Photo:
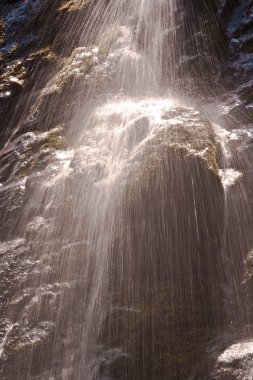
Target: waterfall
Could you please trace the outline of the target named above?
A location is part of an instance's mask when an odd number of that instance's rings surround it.
[[[22,194],[21,209],[0,248],[0,254],[16,275],[4,316],[5,331],[0,347],[0,357],[5,360],[2,372],[3,380],[159,380],[208,379],[215,355],[222,349],[229,324],[242,326],[247,319],[246,300],[239,290],[240,275],[235,270],[246,244],[236,241],[240,229],[234,228],[242,215],[246,218],[243,203],[229,188],[243,176],[232,168],[224,126],[217,126],[217,119],[205,104],[197,105],[191,98],[191,92],[199,92],[192,85],[191,73],[183,68],[192,59],[183,40],[191,28],[183,23],[187,19],[185,2],[177,0],[97,0],[89,2],[85,20],[77,19],[73,26],[79,35],[79,45],[65,61],[57,73],[51,73],[44,87],[28,96],[24,112],[4,148],[8,157],[10,145],[25,162],[23,169],[25,173],[29,165],[34,169],[22,176],[22,171],[18,172],[17,180],[8,186],[18,189],[15,194]],[[200,37],[195,33],[193,40],[201,60]],[[32,129],[37,124],[44,124],[42,133]],[[64,114],[64,125],[57,125],[60,113]],[[236,197],[236,213],[229,212]],[[214,72],[213,57],[207,57]],[[242,249],[237,255],[234,246]],[[66,49],[70,42],[66,35]],[[208,55],[213,49],[208,45]],[[51,154],[52,144],[56,150]],[[240,316],[236,315],[241,306]]]

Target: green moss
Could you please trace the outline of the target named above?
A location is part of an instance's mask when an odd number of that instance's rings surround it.
[[[20,86],[24,86],[26,77],[27,76],[27,72],[23,65],[22,66],[22,62],[19,61],[17,62],[7,68],[0,77],[0,89],[1,91],[5,91],[9,90],[9,89],[13,83],[13,76],[15,79],[15,84]]]
[[[64,66],[60,73],[59,73],[55,79],[55,84],[60,87],[64,84],[64,83],[72,74],[71,66],[72,60],[74,57],[72,56],[71,58],[64,61]],[[75,69],[80,69],[80,70],[85,68],[89,69],[92,65],[94,62],[94,61],[93,57],[86,57],[86,59],[81,62],[77,65],[76,64]]]
[[[63,2],[62,0],[62,5],[60,6],[59,11],[66,11],[70,12],[71,11],[80,9],[88,5],[91,1],[92,0],[64,0]]]
[[[29,55],[28,60],[30,60],[41,59],[50,61],[52,60],[56,61],[57,60],[57,56],[55,54],[52,49],[52,47],[48,46],[49,47],[45,47],[37,51],[33,52]]]
[[[34,165],[36,161],[36,159],[34,156],[34,150],[33,146],[30,146],[27,150],[24,155],[21,156],[21,164],[19,168],[16,173],[16,175],[23,177],[23,176],[27,175],[27,173]]]
[[[0,18],[0,46],[4,44],[5,36],[4,26],[4,22],[2,18]]]
[[[44,96],[52,93],[61,91],[62,87],[66,83],[68,79],[75,75],[77,70],[81,73],[80,74],[88,72],[92,67],[94,63],[94,56],[88,55],[77,60],[76,59],[79,52],[75,49],[69,58],[64,58],[61,62],[62,68],[54,78],[50,81],[48,86],[42,95]]]
[[[217,160],[217,148],[215,144],[209,144],[208,148],[205,153],[204,156],[205,159],[207,160],[209,169],[211,169],[217,176],[219,173],[219,166]]]
[[[11,50],[9,51],[8,56],[9,59],[14,59],[16,54],[18,50],[18,44],[14,44]]]
[[[54,150],[61,150],[66,149],[66,145],[67,146],[65,138],[62,135],[61,137],[62,128],[58,128],[48,132],[46,139],[46,142],[42,145],[41,149],[43,150],[47,149]]]
[[[37,168],[45,167],[55,159],[53,152],[56,150],[61,150],[66,149],[67,146],[65,138],[61,135],[63,131],[63,127],[59,127],[52,130],[45,134],[45,138],[40,139],[36,140],[29,146],[25,152],[20,158],[20,165],[16,173],[19,176],[26,176],[32,169]],[[43,151],[43,158],[41,158],[41,154]]]

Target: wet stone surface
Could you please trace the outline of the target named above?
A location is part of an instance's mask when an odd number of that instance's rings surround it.
[[[224,242],[225,214],[226,205],[234,205],[228,219],[228,235],[235,236],[234,225],[239,225],[244,236],[246,215],[240,214],[240,194],[244,194],[244,165],[235,165],[235,160],[227,165],[222,161],[222,141],[217,139],[217,130],[199,110],[171,102],[165,98],[127,98],[146,64],[142,56],[143,40],[136,42],[136,34],[126,25],[112,27],[89,47],[81,46],[73,33],[75,16],[84,20],[90,1],[66,1],[55,1],[52,13],[47,13],[51,3],[38,1],[14,1],[4,3],[0,27],[1,55],[0,92],[4,113],[0,158],[0,210],[2,221],[0,228],[0,276],[2,291],[0,299],[1,316],[0,327],[0,380],[48,380],[79,379],[85,354],[85,336],[88,326],[84,322],[94,281],[92,274],[104,256],[96,260],[97,248],[87,232],[87,222],[96,220],[96,212],[105,210],[112,184],[120,184],[116,190],[122,198],[109,204],[116,214],[113,219],[114,237],[109,250],[111,261],[103,265],[110,274],[107,315],[97,334],[99,342],[89,344],[97,362],[92,361],[97,378],[115,380],[150,380],[195,378],[203,380],[209,371],[210,361],[209,354],[228,321],[226,312],[224,268],[227,264],[221,256],[221,247]],[[234,127],[239,108],[242,112],[251,107],[251,83],[248,79],[251,72],[251,3],[243,0],[231,8],[228,29],[230,41],[231,69],[237,78],[243,71],[244,79],[232,94],[228,119]],[[215,380],[245,380],[252,377],[252,341],[231,344],[219,357],[212,375]],[[195,46],[186,38],[184,47],[189,56],[180,57],[179,73],[189,66],[190,82],[184,81],[183,92],[197,94],[204,87],[211,90],[209,72],[218,80],[218,52],[211,62],[207,54],[196,54]],[[208,13],[203,12],[201,20],[206,20],[202,34],[198,32],[198,23],[194,24],[194,41],[202,51],[210,39]],[[239,136],[237,128],[228,145],[242,159],[242,151],[250,147],[250,136]],[[246,259],[244,278],[239,277],[246,289],[246,296],[250,301],[252,292],[252,258],[250,253]],[[70,36],[63,49],[60,25],[65,16],[69,22],[66,31]],[[242,249],[233,239],[226,242],[232,252]],[[77,112],[84,97],[89,107],[83,111]],[[218,28],[210,46],[215,50]],[[195,9],[199,2],[188,3],[188,9]],[[74,129],[80,122],[85,124],[81,132]],[[188,13],[179,8],[179,17],[185,18]],[[110,227],[105,211],[104,224]],[[120,96],[114,96],[121,84]],[[225,2],[221,14],[227,13]],[[107,183],[109,191],[101,192]],[[93,200],[99,195],[100,205]],[[55,41],[55,30],[60,30]],[[205,67],[199,74],[198,66]],[[226,196],[232,187],[232,196]],[[68,123],[74,114],[74,122]],[[45,13],[48,21],[43,23]],[[95,111],[90,105],[94,101]]]
[[[253,375],[253,341],[242,341],[244,342],[237,343],[229,347],[219,356],[217,361],[215,370],[213,374],[213,379],[218,380],[250,380]]]

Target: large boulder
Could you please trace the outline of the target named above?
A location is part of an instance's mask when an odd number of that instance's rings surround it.
[[[107,316],[94,350],[98,369],[103,375],[118,379],[182,379],[202,371],[208,361],[205,349],[224,324],[223,297],[220,285],[222,277],[222,259],[220,252],[224,222],[224,193],[219,173],[217,154],[219,148],[213,127],[200,112],[167,99],[135,99],[130,98],[95,108],[84,131],[79,137],[79,145],[65,151],[60,129],[47,133],[31,133],[15,138],[3,152],[2,158],[13,157],[12,162],[2,174],[2,206],[8,206],[5,219],[14,224],[5,238],[9,238],[9,242],[2,242],[2,262],[6,263],[7,257],[15,270],[2,265],[2,275],[7,284],[13,284],[3,298],[4,313],[0,331],[2,338],[1,373],[2,379],[15,380],[18,370],[31,379],[67,376],[78,379],[82,370],[82,341],[85,334],[84,318],[90,281],[93,277],[93,260],[88,261],[87,254],[96,259],[96,252],[87,238],[87,224],[105,204],[104,193],[99,193],[111,173],[111,182],[117,172],[111,172],[111,156],[120,172],[120,198],[113,201],[105,215],[106,226],[98,227],[101,233],[107,230],[107,224],[113,228],[113,240],[108,248],[111,253],[104,271],[109,271],[109,279],[99,291],[106,291],[106,304]],[[16,208],[11,208],[11,197],[18,196],[14,185],[17,177],[23,183]],[[116,147],[112,141],[122,144],[116,156],[112,155]],[[24,163],[16,159],[15,150]],[[115,189],[107,187],[114,194]],[[43,163],[47,156],[52,157]]]
[[[119,214],[120,221],[114,244],[114,253],[111,265],[111,295],[113,303],[101,340],[106,349],[101,369],[102,373],[114,379],[184,379],[201,374],[208,366],[208,354],[206,349],[225,322],[221,285],[222,277],[222,263],[221,248],[224,226],[224,193],[217,171],[216,154],[213,155],[213,166],[204,154],[215,141],[211,126],[201,114],[189,108],[172,106],[167,113],[167,127],[157,132],[157,136],[150,142],[137,171],[131,173]]]

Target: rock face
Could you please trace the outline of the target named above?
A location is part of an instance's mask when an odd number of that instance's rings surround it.
[[[0,378],[4,380],[30,379],[81,380],[84,351],[83,341],[87,327],[83,322],[93,278],[94,259],[87,265],[88,258],[96,253],[85,233],[89,216],[95,219],[94,202],[84,208],[85,193],[92,200],[109,177],[111,163],[125,164],[119,187],[121,198],[111,204],[115,214],[113,221],[113,238],[109,249],[111,261],[105,265],[109,275],[107,313],[97,334],[98,340],[92,349],[96,358],[96,378],[118,380],[183,380],[190,379],[245,380],[252,377],[252,341],[238,343],[228,348],[218,359],[214,370],[210,370],[210,355],[216,339],[225,329],[229,319],[238,318],[230,311],[240,304],[230,286],[232,282],[243,305],[250,305],[247,310],[240,310],[240,328],[252,311],[252,253],[247,256],[243,269],[244,253],[252,249],[247,216],[240,210],[248,194],[242,184],[229,192],[221,185],[235,183],[227,179],[221,144],[217,139],[217,131],[202,113],[192,107],[155,98],[129,100],[124,91],[131,93],[140,66],[133,66],[140,58],[142,43],[125,25],[113,28],[88,47],[82,45],[73,25],[76,19],[88,24],[93,1],[84,0],[30,1],[5,1],[1,4],[2,16],[0,23],[0,80],[1,143],[0,160],[0,261],[2,292],[0,299]],[[180,94],[194,96],[198,104],[223,92],[227,82],[220,78],[225,56],[229,61],[229,81],[232,75],[236,81],[232,93],[241,96],[241,112],[251,110],[251,99],[245,95],[251,91],[251,2],[245,1],[203,3],[185,0],[178,9],[176,17],[178,24],[175,39],[180,47],[175,53],[173,72],[164,71],[164,88],[169,85]],[[250,155],[244,156],[240,144],[233,140],[230,145],[236,152],[234,162],[243,173],[250,168],[245,164]],[[110,97],[122,78],[121,63],[133,74],[133,82],[126,81],[114,104]],[[122,156],[110,156],[116,134],[121,138]],[[79,109],[84,96],[88,105],[84,111]],[[84,122],[86,129],[76,132],[75,127]],[[232,101],[231,120],[238,109]],[[248,176],[244,183],[249,190],[252,182]],[[104,193],[100,200],[103,209],[107,199]],[[105,140],[106,127],[112,140]],[[223,251],[225,245],[230,253],[226,256]],[[171,31],[166,29],[165,38],[170,36]],[[98,149],[103,153],[95,160]],[[242,179],[240,172],[233,171]]]
[[[119,233],[115,249],[115,268],[119,268],[119,260],[123,271],[112,274],[116,282],[113,287],[118,290],[114,303],[118,306],[112,310],[105,333],[106,346],[120,349],[120,355],[104,365],[103,371],[114,379],[184,379],[202,374],[203,368],[208,366],[207,353],[205,349],[217,334],[225,321],[221,288],[217,285],[222,277],[220,249],[222,238],[220,232],[224,228],[222,218],[224,207],[223,193],[219,179],[212,171],[206,169],[206,165],[201,158],[186,157],[182,149],[163,147],[148,162],[142,175],[127,191],[124,203],[123,229]],[[213,240],[206,236],[206,226],[212,232]]]
[[[125,148],[121,152],[132,151],[134,164],[125,179],[128,184],[115,216],[116,229],[113,246],[113,256],[109,266],[110,274],[110,312],[101,332],[97,349],[98,369],[102,376],[109,376],[114,379],[157,379],[167,377],[172,380],[198,374],[206,365],[207,355],[204,349],[217,334],[224,322],[222,293],[219,285],[221,274],[220,250],[223,225],[224,193],[218,173],[216,150],[218,146],[212,125],[194,108],[156,100],[133,102],[132,107],[126,102],[118,103],[118,108],[105,106],[97,109],[89,120],[94,120],[101,135],[101,124],[108,119],[111,132],[125,119],[130,132],[136,128],[136,134],[130,133],[131,140],[125,138]],[[100,156],[100,166],[89,163],[86,154],[94,127],[85,134],[83,148],[66,150],[60,128],[49,132],[24,134],[16,138],[3,152],[2,168],[11,164],[3,171],[1,193],[11,201],[8,208],[5,200],[5,223],[10,225],[9,240],[1,244],[2,272],[5,289],[2,299],[2,355],[1,378],[11,380],[17,377],[16,369],[31,379],[54,377],[59,380],[64,376],[78,378],[80,349],[78,345],[83,333],[83,317],[85,303],[74,303],[77,294],[84,298],[89,273],[82,277],[86,256],[90,249],[82,229],[76,229],[75,225],[85,225],[86,214],[78,207],[81,190],[88,176],[97,176],[95,184],[106,176]],[[19,154],[19,161],[12,155],[16,150]],[[211,230],[212,240],[205,233]],[[10,200],[16,199],[17,205]]]
[[[218,380],[248,380],[252,379],[253,375],[253,341],[247,341],[232,345],[232,346],[227,348],[219,357],[217,361],[215,370],[213,374],[213,379]]]
[[[17,127],[25,123],[35,99],[30,97],[31,92],[40,92],[43,87],[50,79],[54,73],[60,72],[64,61],[64,57],[70,56],[75,47],[78,46],[78,36],[72,32],[71,26],[78,12],[80,12],[80,17],[85,17],[90,1],[74,1],[70,2],[62,0],[58,0],[53,3],[50,1],[31,1],[4,1],[1,5],[1,25],[0,29],[1,39],[0,52],[1,58],[0,77],[1,81],[0,92],[0,110],[1,124],[4,126],[1,130],[1,142],[2,146]],[[69,38],[69,43],[65,44],[62,42],[66,34]],[[13,107],[17,108],[15,114],[12,113]],[[46,125],[43,129],[48,129],[52,126]],[[60,32],[62,27],[64,30],[64,34]],[[26,104],[26,110],[24,110],[24,104]]]
[[[229,39],[232,56],[232,61],[231,59],[232,66],[236,71],[236,76],[243,76],[247,77],[247,73],[248,74],[252,73],[253,66],[252,65],[252,29],[253,25],[252,12],[252,3],[247,0],[240,1],[235,1],[234,4],[230,4],[227,1],[227,11],[224,11],[226,8],[225,4],[222,11],[227,24],[227,35]]]
[[[219,12],[226,37],[227,38],[228,46],[225,65],[229,73],[228,77],[230,90],[230,98],[232,101],[233,106],[230,114],[235,123],[242,122],[248,125],[249,128],[252,118],[252,104],[253,100],[252,93],[252,80],[253,66],[252,62],[253,54],[253,47],[252,43],[253,37],[253,29],[252,2],[248,0],[241,0],[237,1],[223,1]]]

